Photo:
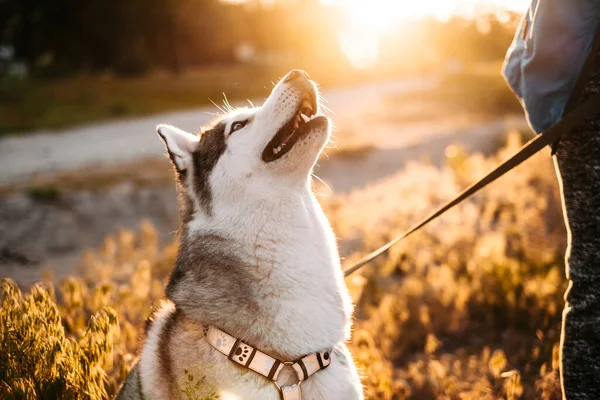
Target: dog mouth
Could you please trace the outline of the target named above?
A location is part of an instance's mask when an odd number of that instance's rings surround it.
[[[279,130],[263,151],[262,158],[267,163],[275,161],[279,159],[289,152],[298,141],[309,133],[315,128],[327,122],[327,117],[317,114],[318,105],[315,93],[311,93],[304,96],[293,117],[282,127]]]

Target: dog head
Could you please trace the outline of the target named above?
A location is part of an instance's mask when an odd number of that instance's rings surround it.
[[[157,129],[175,169],[184,205],[182,218],[184,222],[201,214],[206,217],[248,201],[272,198],[279,191],[291,191],[308,187],[311,171],[330,134],[330,122],[328,118],[320,114],[319,95],[316,85],[304,71],[293,70],[281,80],[261,107],[235,110],[222,117],[209,127],[202,129],[198,136],[168,125],[159,125]]]

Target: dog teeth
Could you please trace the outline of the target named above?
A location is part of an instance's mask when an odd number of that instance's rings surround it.
[[[305,123],[310,121],[312,119],[302,113],[300,115],[301,117]]]
[[[273,153],[276,155],[282,151],[282,147],[284,147],[284,145],[282,146],[278,146],[280,147],[273,148]]]

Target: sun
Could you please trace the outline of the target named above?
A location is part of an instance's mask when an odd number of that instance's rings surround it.
[[[357,68],[361,69],[368,68],[377,62],[379,51],[379,39],[382,34],[394,28],[401,27],[406,20],[417,19],[427,16],[445,19],[452,15],[457,0],[412,0],[408,1],[402,0],[321,0],[326,4],[338,7],[346,16],[347,25],[338,32],[341,47],[350,62]]]
[[[371,32],[381,32],[391,28],[404,20],[421,18],[425,16],[430,16],[441,19],[447,19],[454,11],[459,1],[455,0],[419,0],[415,1],[391,0],[323,0],[324,3],[339,7],[347,14],[349,22],[356,27],[368,30]]]
[[[431,17],[442,20],[448,19],[454,15],[459,14],[466,15],[473,14],[478,10],[496,8],[516,11],[525,10],[530,0],[321,0],[322,3],[338,7],[345,12],[353,25],[375,32],[381,32],[400,24],[405,20]]]

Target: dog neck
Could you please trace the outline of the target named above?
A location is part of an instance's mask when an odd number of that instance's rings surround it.
[[[247,342],[284,359],[291,359],[326,348],[348,337],[351,308],[349,296],[344,285],[334,235],[316,199],[308,187],[302,191],[275,199],[249,199],[242,207],[216,208],[210,219],[205,217],[195,218],[183,231],[177,263],[167,288],[167,295],[186,316],[206,325],[214,325]]]

